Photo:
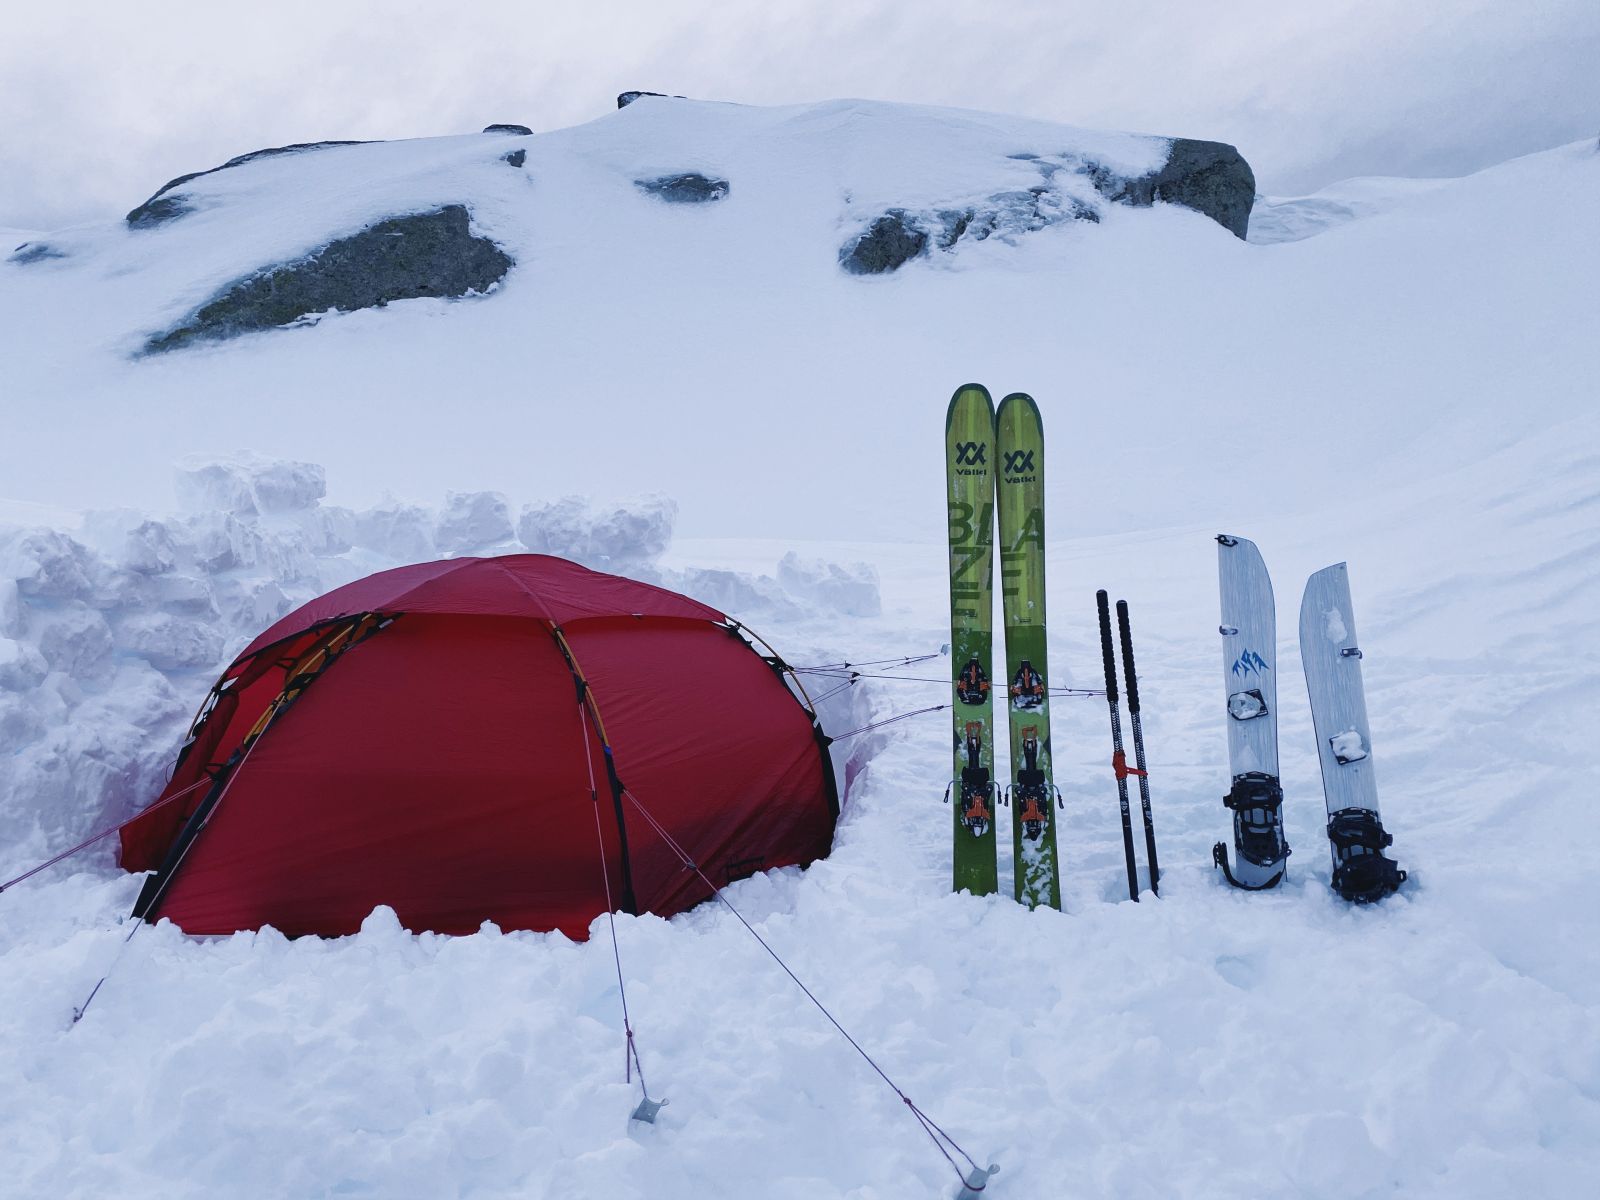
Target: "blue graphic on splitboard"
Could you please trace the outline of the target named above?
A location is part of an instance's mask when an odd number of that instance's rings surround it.
[[[1252,650],[1247,649],[1234,662],[1231,669],[1232,674],[1237,677],[1247,677],[1252,674],[1263,674],[1270,668],[1267,662],[1257,653]]]

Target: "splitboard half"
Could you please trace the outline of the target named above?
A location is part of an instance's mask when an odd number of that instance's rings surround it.
[[[996,417],[999,462],[997,479],[1002,603],[1005,642],[1014,856],[1016,899],[1030,907],[1061,905],[1055,817],[1059,802],[1052,778],[1049,712],[1045,577],[1044,453],[1041,415],[1032,397],[1017,392],[1002,400]]]
[[[1407,876],[1381,852],[1393,842],[1381,824],[1361,666],[1362,655],[1357,643],[1346,564],[1340,563],[1315,572],[1307,582],[1300,613],[1300,649],[1313,716],[1329,822],[1327,827],[1333,856],[1333,886],[1344,899],[1362,903],[1378,900],[1397,889]]]
[[[948,793],[954,800],[953,889],[984,896],[998,891],[996,815],[998,788],[994,780],[994,730],[992,686],[995,415],[991,395],[981,385],[967,384],[954,393],[947,412],[945,439],[953,692],[954,773]]]
[[[1224,534],[1217,536],[1221,612],[1222,664],[1232,785],[1223,802],[1232,814],[1235,860],[1230,867],[1226,842],[1217,842],[1213,849],[1214,861],[1232,885],[1251,891],[1275,887],[1284,877],[1289,850],[1283,832],[1277,722],[1275,602],[1270,579],[1257,547],[1249,540]]]

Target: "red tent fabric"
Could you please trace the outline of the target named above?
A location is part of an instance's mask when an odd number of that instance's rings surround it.
[[[290,935],[352,933],[376,904],[391,905],[408,928],[462,934],[489,920],[507,929],[559,930],[580,939],[609,902],[616,909],[672,915],[710,895],[633,805],[632,795],[719,885],[770,867],[808,863],[829,852],[838,805],[825,737],[784,676],[720,612],[674,593],[542,555],[441,561],[384,572],[333,591],[285,617],[250,644],[220,680],[157,804],[122,831],[124,867],[154,871],[135,911],[147,919],[168,918],[190,933],[225,933],[269,924]]]

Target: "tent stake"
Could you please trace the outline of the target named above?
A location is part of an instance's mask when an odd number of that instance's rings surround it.
[[[973,1167],[966,1177],[960,1190],[957,1194],[956,1200],[981,1200],[989,1178],[1000,1171],[998,1164],[992,1164],[986,1168]]]
[[[645,1095],[630,1115],[630,1120],[653,1125],[661,1108],[667,1105],[668,1099],[654,1100]]]

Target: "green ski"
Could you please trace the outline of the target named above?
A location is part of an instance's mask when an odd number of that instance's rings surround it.
[[[954,792],[953,889],[983,896],[998,891],[995,807],[998,791],[993,779],[993,706],[990,682],[993,643],[994,407],[989,392],[980,385],[968,384],[955,391],[946,414],[946,448],[954,731],[954,775],[946,799]]]
[[[1028,394],[1007,395],[998,408],[996,437],[999,532],[1012,782],[1011,790],[1016,899],[1027,906],[1061,908],[1060,886],[1054,815],[1061,801],[1052,781],[1046,626],[1043,431],[1039,408]]]

